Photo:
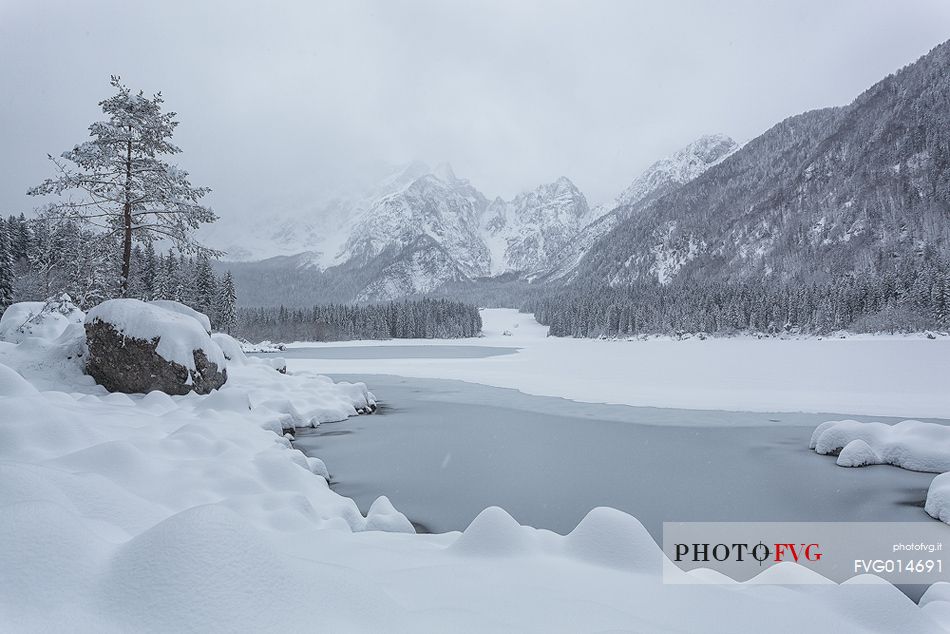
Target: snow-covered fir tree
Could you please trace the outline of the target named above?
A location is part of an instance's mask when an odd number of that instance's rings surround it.
[[[0,218],[0,312],[13,302],[14,294],[14,261],[10,236],[10,227],[9,223]]]
[[[422,299],[380,304],[360,305],[334,304],[315,306],[309,309],[289,309],[283,306],[274,308],[238,309],[234,334],[253,340],[333,340],[411,338],[454,338],[475,336],[481,331],[482,323],[478,309],[472,304],[441,299]]]
[[[215,317],[215,309],[217,302],[217,288],[216,281],[209,258],[204,255],[200,255],[195,263],[191,287],[193,292],[193,296],[190,305],[197,310],[207,315],[214,321]]]
[[[121,268],[120,251],[116,245],[118,238],[83,226],[78,221],[42,215],[33,219],[11,216],[6,220],[0,218],[4,247],[0,256],[0,285],[13,289],[3,296],[5,303],[0,303],[0,310],[13,301],[43,301],[66,292],[80,308],[87,309],[106,299],[117,297],[120,293],[118,272]],[[235,313],[236,292],[233,280],[217,279],[207,257],[189,258],[171,251],[156,255],[153,246],[134,249],[127,296],[147,301],[158,299],[206,298],[200,309],[213,320]],[[222,297],[229,298],[222,313]],[[16,240],[10,240],[11,234],[17,236]]]
[[[115,76],[110,83],[117,93],[99,104],[107,119],[92,124],[89,128],[91,139],[65,152],[59,157],[50,156],[58,175],[27,191],[31,195],[60,197],[46,207],[46,215],[94,227],[116,238],[121,258],[119,282],[121,294],[127,295],[130,287],[134,243],[148,244],[157,240],[171,241],[182,253],[200,253],[208,251],[194,240],[193,230],[216,219],[215,213],[199,202],[211,190],[191,185],[186,171],[166,162],[163,158],[181,152],[171,141],[177,122],[175,113],[162,111],[164,101],[160,93],[148,98],[141,91],[134,93]],[[63,195],[77,191],[81,196],[79,200]]]
[[[235,287],[231,273],[228,270],[218,286],[218,293],[216,309],[217,323],[217,328],[229,334],[232,330],[236,322],[236,308],[237,296]]]

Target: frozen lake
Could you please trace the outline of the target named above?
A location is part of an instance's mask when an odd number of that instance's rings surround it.
[[[364,512],[378,495],[385,495],[423,530],[438,532],[464,529],[485,506],[500,505],[522,523],[567,534],[592,507],[611,506],[635,515],[657,539],[664,521],[934,521],[921,509],[933,474],[917,473],[887,466],[852,469],[837,467],[833,458],[817,455],[807,448],[813,427],[826,420],[846,417],[840,414],[778,414],[666,409],[580,403],[552,397],[529,396],[516,391],[457,381],[362,374],[333,376],[335,380],[365,380],[382,404],[377,414],[324,425],[299,434],[295,446],[326,461],[335,491],[355,499]]]

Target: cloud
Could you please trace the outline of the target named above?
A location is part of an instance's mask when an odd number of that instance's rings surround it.
[[[651,162],[707,132],[723,132],[745,141],[783,118],[810,108],[846,103],[873,82],[918,57],[950,35],[950,4],[943,2],[726,2],[421,2],[76,2],[0,3],[0,213],[18,212],[34,205],[23,193],[50,173],[45,153],[59,153],[84,138],[113,72],[149,93],[160,89],[182,122],[175,140],[185,150],[178,162],[191,172],[196,183],[213,187],[212,202],[224,221],[288,208],[303,209],[342,183],[362,177],[377,161],[447,161],[489,196],[510,195],[566,174],[596,202],[611,198]]]

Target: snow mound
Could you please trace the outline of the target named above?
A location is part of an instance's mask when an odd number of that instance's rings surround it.
[[[85,324],[91,324],[97,320],[109,324],[123,336],[146,341],[158,340],[156,353],[167,361],[177,363],[192,371],[196,370],[193,351],[202,350],[208,360],[219,368],[225,368],[225,359],[220,347],[213,341],[201,321],[176,309],[171,310],[163,306],[134,299],[113,299],[102,303],[90,310],[85,319]]]
[[[35,394],[39,392],[18,373],[11,368],[3,364],[0,364],[0,396],[21,396]]]
[[[923,594],[918,603],[921,607],[929,603],[934,602],[945,602],[950,603],[950,583],[946,582],[938,582],[931,585]]]
[[[859,467],[878,464],[881,464],[881,459],[868,443],[861,439],[855,439],[847,444],[838,457],[836,464],[843,467]]]
[[[369,510],[366,517],[366,523],[363,530],[368,531],[385,531],[389,532],[414,533],[416,532],[410,521],[402,513],[395,509],[389,500],[386,496],[380,496],[374,501]]]
[[[212,329],[210,320],[208,316],[182,303],[171,300],[154,300],[147,303],[157,306],[166,310],[186,316],[190,317],[198,321],[210,336]]]
[[[589,512],[565,539],[565,549],[566,553],[592,564],[629,570],[660,573],[663,556],[656,543],[640,522],[630,515],[616,509],[604,507],[598,507]]]
[[[59,338],[71,324],[82,324],[85,317],[84,313],[75,305],[66,293],[43,302],[19,302],[8,307],[0,318],[0,340],[19,343],[31,338],[37,338],[49,341]]]
[[[212,333],[211,338],[221,349],[229,364],[244,364],[249,361],[240,343],[235,339],[229,335],[222,333]]]
[[[308,468],[313,473],[322,477],[329,482],[330,479],[330,474],[323,460],[315,457],[307,457]]]
[[[452,546],[453,551],[468,555],[491,556],[507,556],[522,555],[533,551],[536,546],[529,533],[532,529],[521,526],[512,516],[499,507],[487,507],[476,517]]]
[[[950,470],[950,426],[908,420],[892,425],[876,422],[866,423],[850,420],[821,424],[815,431],[814,448],[817,453],[825,455],[838,453],[855,440],[862,440],[872,452],[865,452],[867,458],[873,454],[879,457],[877,461],[869,464],[888,464],[916,471],[940,473]],[[856,445],[853,451],[858,451],[860,445]]]
[[[765,569],[746,583],[750,584],[789,585],[795,584],[810,585],[835,585],[834,582],[818,573],[803,566],[792,562],[780,562]]]

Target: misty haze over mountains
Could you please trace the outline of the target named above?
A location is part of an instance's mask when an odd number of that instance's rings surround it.
[[[491,201],[445,163],[432,170],[420,161],[398,168],[364,192],[332,200],[319,210],[291,216],[263,218],[252,231],[235,236],[232,242],[219,244],[235,260],[246,261],[234,267],[245,305],[321,301],[299,296],[306,277],[324,282],[311,287],[322,296],[322,301],[378,301],[433,292],[448,283],[513,274],[528,279],[568,277],[588,248],[626,218],[631,205],[647,203],[689,181],[736,150],[738,145],[726,135],[709,135],[654,163],[610,203],[592,208],[583,193],[565,176],[506,201],[499,197]],[[282,293],[284,280],[290,279],[294,292]]]

